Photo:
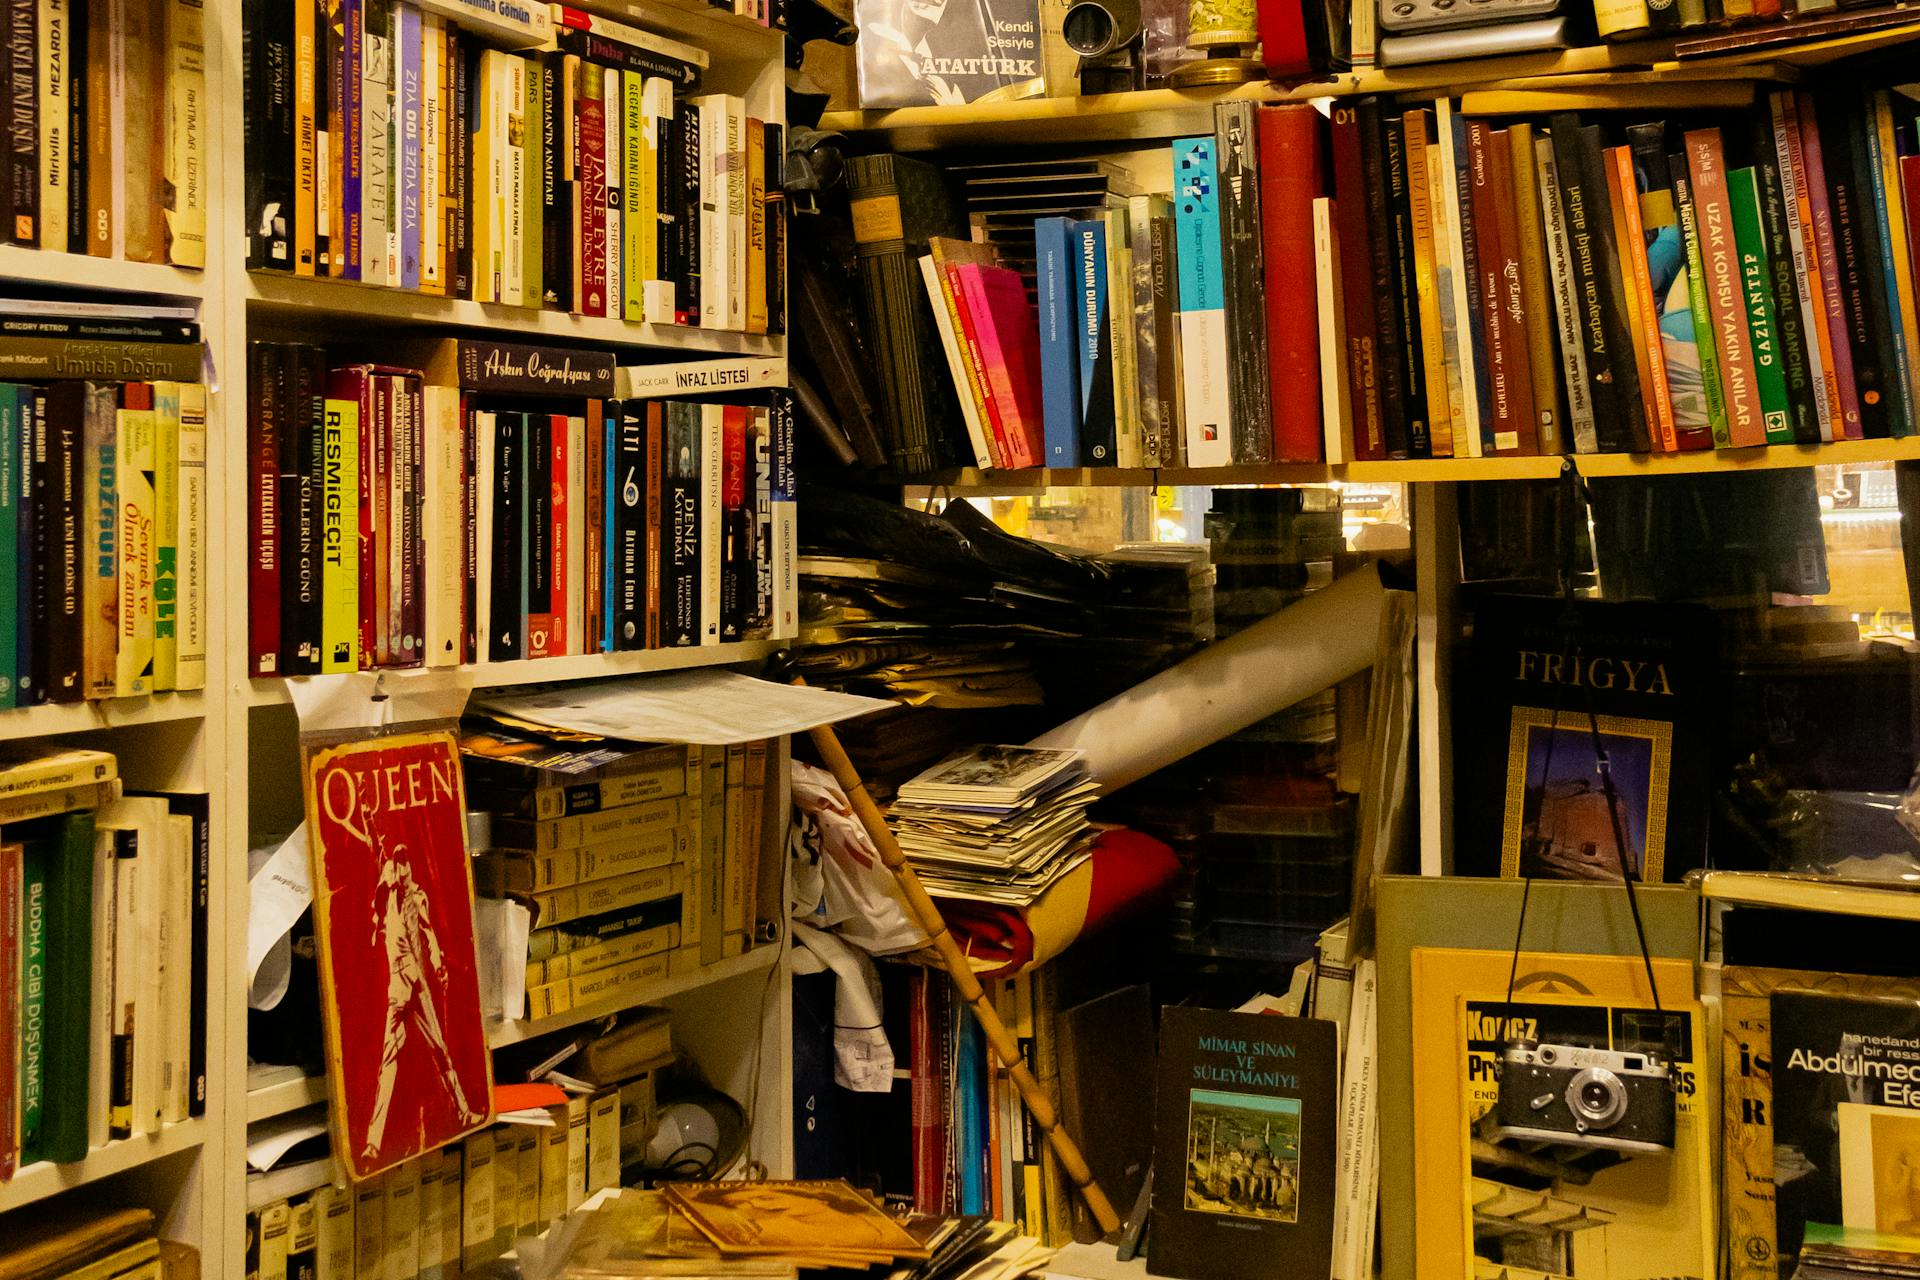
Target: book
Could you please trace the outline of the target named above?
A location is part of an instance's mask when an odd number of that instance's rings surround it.
[[[1703,266],[1726,410],[1725,436],[1716,428],[1716,447],[1743,447],[1766,442],[1766,431],[1761,409],[1744,302],[1744,292],[1719,130],[1691,130],[1684,138],[1703,261]]]
[[[1747,166],[1729,171],[1726,178],[1753,366],[1765,440],[1769,444],[1792,444],[1796,437],[1791,419],[1782,343],[1777,330],[1771,262],[1761,220],[1761,196],[1755,170]]]
[[[1330,1022],[1177,1007],[1162,1010],[1154,1101],[1156,1187],[1150,1230],[1156,1243],[1155,1270],[1191,1280],[1233,1276],[1304,1277],[1325,1274],[1331,1268],[1338,1071],[1337,1029]]]
[[[1173,145],[1175,165],[1175,228],[1178,236],[1179,306],[1176,322],[1181,356],[1184,427],[1187,466],[1199,468],[1228,465],[1232,460],[1232,424],[1218,202],[1219,176],[1212,137],[1178,138]]]
[[[1243,282],[1264,280],[1262,185],[1256,129],[1257,105],[1244,101],[1228,101],[1215,104],[1215,161],[1219,182],[1221,278],[1240,286],[1226,289],[1226,355],[1229,374],[1229,409],[1232,426],[1231,457],[1235,463],[1266,463],[1273,458],[1272,420],[1268,381],[1262,374],[1260,362],[1249,354],[1267,350],[1267,310],[1259,290],[1246,288]]]
[[[1041,77],[1039,5],[1036,0],[1000,0],[973,10],[920,10],[888,0],[861,0],[854,17],[861,29],[875,34],[857,48],[856,72],[860,106],[869,109],[971,102]]]
[[[1321,133],[1318,113],[1303,103],[1261,107],[1257,119],[1265,303],[1274,459],[1282,461],[1314,461],[1323,456],[1320,383],[1319,313],[1300,303],[1315,287],[1313,202],[1324,186]]]
[[[1077,305],[1080,257],[1071,217],[1049,216],[1035,221],[1035,234],[1038,257],[1038,315],[1044,457],[1047,466],[1072,466],[1080,462],[1081,374],[1074,324],[1082,309]]]

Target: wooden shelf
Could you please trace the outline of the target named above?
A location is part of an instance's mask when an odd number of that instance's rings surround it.
[[[781,944],[764,944],[742,955],[675,977],[667,977],[636,992],[622,992],[603,1000],[590,1003],[551,1018],[536,1020],[507,1020],[489,1023],[489,1043],[495,1049],[580,1025],[634,1007],[655,1002],[744,975],[767,971],[778,961],[782,948]]]
[[[326,279],[294,276],[277,272],[249,272],[245,294],[249,319],[277,319],[300,328],[320,320],[356,325],[455,327],[486,331],[497,336],[673,351],[692,355],[776,357],[784,353],[784,337],[688,327],[635,324],[616,319],[579,316],[556,311],[498,305]]]
[[[106,1178],[196,1147],[202,1144],[206,1129],[205,1119],[196,1118],[163,1127],[157,1134],[116,1141],[93,1149],[84,1160],[63,1164],[40,1162],[22,1167],[10,1182],[0,1186],[0,1214],[24,1206],[61,1192]]]
[[[5,740],[115,728],[125,726],[197,719],[205,715],[205,700],[202,690],[66,704],[50,704],[0,711],[0,740]]]
[[[986,471],[968,468],[892,480],[916,492],[1014,492],[1056,487],[1148,487],[1166,485],[1271,485],[1340,482],[1360,484],[1533,479],[1556,477],[1567,458],[1556,456],[1406,460],[1336,464],[1278,464],[1195,469],[1160,469],[1081,468]],[[1579,473],[1589,477],[1644,476],[1717,473],[1920,459],[1920,436],[1902,439],[1848,441],[1816,446],[1777,446],[1667,454],[1582,454],[1569,456]]]
[[[774,59],[776,63],[784,56],[784,32],[763,25],[751,18],[696,0],[576,0],[578,8],[692,43],[706,50],[715,63],[728,58]]]
[[[762,660],[780,649],[785,643],[761,640],[708,646],[682,647],[487,663],[464,667],[398,669],[384,673],[393,680],[426,682],[463,680],[478,688],[610,677],[725,665]],[[282,678],[255,678],[249,681],[248,698],[253,707],[290,704],[289,682],[332,678],[306,676]]]
[[[0,247],[0,280],[32,282],[38,284],[194,299],[204,297],[207,288],[203,271],[7,245]]]
[[[328,1100],[326,1076],[304,1076],[296,1079],[249,1090],[247,1094],[246,1119],[249,1124],[269,1119],[311,1106],[325,1104]]]

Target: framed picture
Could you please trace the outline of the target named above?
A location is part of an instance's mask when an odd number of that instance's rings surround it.
[[[335,1156],[353,1180],[365,1179],[480,1128],[491,1121],[491,1061],[479,999],[471,875],[465,843],[464,796],[456,739],[451,730],[379,737],[316,748],[307,757],[304,774]]]
[[[1502,843],[1502,875],[1572,879],[1619,880],[1622,857],[1636,881],[1657,882],[1664,878],[1673,730],[1671,722],[1602,714],[1589,723],[1588,714],[1517,705],[1512,711]],[[1602,765],[1612,782],[1624,844],[1618,849],[1605,793]]]

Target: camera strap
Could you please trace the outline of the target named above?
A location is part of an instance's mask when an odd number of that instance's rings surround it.
[[[1583,657],[1578,634],[1574,585],[1578,567],[1574,521],[1588,510],[1587,485],[1569,458],[1563,462],[1560,474],[1561,498],[1556,515],[1560,557],[1561,624],[1563,647],[1570,650],[1577,666]],[[1634,874],[1626,859],[1624,828],[1605,743],[1599,732],[1591,685],[1581,680],[1585,695],[1585,715],[1610,822],[1610,830],[1655,1012],[1663,1012],[1652,966],[1649,947],[1637,901]],[[1503,1008],[1509,1023],[1533,877],[1523,877],[1523,890]],[[1552,778],[1551,767],[1561,711],[1562,684],[1555,684],[1543,767],[1541,804]]]

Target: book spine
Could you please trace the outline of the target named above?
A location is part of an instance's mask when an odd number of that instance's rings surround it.
[[[1464,440],[1468,456],[1482,457],[1491,445],[1494,414],[1491,399],[1491,379],[1485,326],[1481,319],[1483,305],[1478,220],[1481,214],[1474,204],[1472,161],[1467,121],[1456,112],[1448,112],[1449,127],[1441,136],[1450,146],[1454,159],[1453,208],[1457,215],[1457,244],[1460,252],[1454,268],[1463,282],[1457,289],[1459,339],[1463,372],[1463,396],[1471,429],[1456,435],[1456,453]]]
[[[193,384],[179,385],[177,590],[176,689],[193,690],[205,688],[207,647],[209,563],[207,549],[208,478],[206,464],[206,388]]]
[[[1895,131],[1890,97],[1886,90],[1873,90],[1865,97],[1863,105],[1869,127],[1865,139],[1871,176],[1872,214],[1879,245],[1884,293],[1894,357],[1893,399],[1898,402],[1890,412],[1895,436],[1912,435],[1916,429],[1916,397],[1920,395],[1920,384],[1916,384],[1913,346],[1920,338],[1916,333],[1915,297],[1908,252],[1906,218],[1898,175]]]
[[[1379,100],[1364,97],[1357,106],[1359,145],[1365,186],[1361,205],[1368,227],[1369,273],[1365,279],[1374,299],[1375,353],[1374,369],[1380,403],[1382,446],[1385,457],[1408,458],[1410,451],[1410,416],[1414,410],[1407,396],[1407,372],[1397,280],[1397,263],[1390,212],[1391,195],[1387,173],[1386,146]]]
[[[1681,440],[1681,448],[1707,448],[1726,432],[1727,411],[1717,343],[1713,339],[1714,332],[1705,267],[1705,254],[1700,233],[1692,182],[1685,153],[1679,151],[1670,156],[1670,176],[1687,262],[1688,296],[1709,431],[1704,440],[1699,432]]]
[[[1131,251],[1128,212],[1123,208],[1100,210],[1100,219],[1106,228],[1105,255],[1107,347],[1110,353],[1114,431],[1113,464],[1122,467],[1139,467],[1140,439],[1133,326]],[[1009,411],[1003,414],[1010,451],[1029,465],[1037,459],[1037,449],[1028,449],[1026,428],[1017,397],[1008,397]],[[1001,349],[1011,384],[1022,386],[1025,346],[1005,343]],[[991,311],[983,320],[990,328],[994,322]]]
[[[281,609],[280,524],[279,480],[282,437],[286,430],[286,348],[277,344],[256,342],[251,349],[249,387],[252,433],[249,520],[253,538],[249,563],[249,673],[255,676],[279,675]]]
[[[395,61],[394,132],[396,137],[394,179],[397,184],[393,201],[398,219],[398,287],[418,292],[421,286],[423,155],[423,45],[420,10],[412,4],[396,4],[394,10],[397,38],[393,53]]]
[[[388,208],[391,196],[392,166],[391,143],[393,64],[391,11],[394,0],[362,0],[361,123],[360,137],[361,147],[361,279],[369,284],[392,285],[398,282],[387,277]]]
[[[1382,118],[1381,139],[1387,200],[1383,239],[1391,254],[1394,333],[1398,346],[1402,384],[1401,396],[1407,435],[1406,457],[1433,457],[1430,409],[1431,392],[1425,364],[1425,337],[1421,322],[1417,284],[1417,253],[1413,224],[1413,175],[1407,148],[1405,118]]]
[[[175,690],[178,666],[179,439],[180,423],[179,383],[154,383],[155,418],[152,535],[154,547],[153,610],[154,631],[153,690],[158,692]],[[54,547],[52,568],[56,584],[64,580],[69,568],[77,570],[77,546],[71,559],[61,547]],[[47,689],[50,699],[59,700],[61,676],[50,671]],[[56,509],[49,523],[57,541],[64,522]],[[54,456],[50,487],[59,485],[62,463]],[[77,672],[70,687],[77,696]],[[50,612],[57,615],[60,603],[56,600]],[[49,658],[53,647],[49,636]]]
[[[1036,221],[1038,289],[1038,316],[1043,396],[1045,465],[1070,466],[1079,464],[1079,368],[1074,322],[1080,311],[1074,302],[1079,261],[1070,218],[1048,217]]]
[[[1184,466],[1186,448],[1176,324],[1177,262],[1177,233],[1174,219],[1169,215],[1157,215],[1151,219],[1151,277],[1154,342],[1151,353],[1156,366],[1155,383],[1162,442],[1159,466]]]
[[[111,1004],[110,1074],[108,1136],[120,1140],[134,1135],[134,1044],[138,1012],[139,966],[144,962],[138,945],[136,876],[140,845],[139,833],[130,826],[113,830],[113,841],[114,963]]]
[[[37,112],[35,167],[35,201],[39,215],[33,243],[39,248],[65,251],[68,246],[67,202],[70,173],[67,152],[72,99],[67,87],[71,48],[68,0],[40,0],[28,10],[35,15],[38,57],[35,69],[34,102]]]
[[[1540,454],[1565,453],[1561,383],[1555,346],[1554,308],[1549,295],[1551,282],[1538,179],[1536,139],[1531,125],[1517,124],[1509,127],[1516,232],[1519,243],[1519,281],[1523,294],[1522,304],[1527,322],[1524,329],[1533,405],[1533,425]]]
[[[725,419],[722,405],[697,405],[699,451],[696,457],[700,494],[699,525],[699,554],[696,566],[698,598],[698,643],[704,645],[719,644],[721,637],[721,584],[723,560]]]
[[[1751,342],[1747,324],[1719,130],[1705,129],[1687,132],[1685,142],[1706,275],[1706,282],[1727,411],[1724,437],[1716,428],[1715,441],[1718,447],[1743,447],[1765,443],[1765,431],[1756,384]]]
[[[1616,388],[1615,353],[1605,314],[1599,257],[1596,246],[1599,233],[1592,188],[1581,157],[1580,125],[1571,117],[1556,117],[1553,132],[1556,175],[1561,197],[1563,222],[1567,229],[1579,325],[1596,430],[1595,448],[1600,451],[1622,452],[1619,422],[1622,411]]]
[[[1495,203],[1496,166],[1493,154],[1494,131],[1481,120],[1468,122],[1468,152],[1478,283],[1476,291],[1479,313],[1477,317],[1487,354],[1488,423],[1492,430],[1483,436],[1483,450],[1488,454],[1514,454],[1521,451],[1514,393],[1516,383],[1515,364],[1505,338],[1509,321],[1504,304],[1506,289],[1504,271],[1505,249],[1501,239],[1502,227]]]
[[[1626,317],[1640,385],[1645,392],[1642,401],[1644,423],[1651,451],[1669,451],[1678,444],[1664,358],[1659,346],[1659,331],[1640,213],[1640,190],[1634,174],[1632,152],[1624,145],[1602,150],[1622,285],[1626,293]]]
[[[1434,342],[1438,349],[1440,376],[1430,414],[1430,427],[1436,456],[1469,456],[1476,441],[1468,430],[1467,399],[1471,369],[1462,365],[1461,336],[1457,309],[1458,237],[1454,229],[1453,172],[1446,132],[1422,110],[1415,115],[1426,127],[1426,196],[1432,224],[1431,250],[1435,312]]]
[[[633,572],[643,580],[643,610],[644,624],[639,647],[651,649],[663,646],[663,578],[666,537],[671,534],[672,515],[667,511],[666,468],[666,407],[656,402],[647,406],[643,441],[644,455],[643,488],[645,505],[643,559]]]
[[[317,9],[311,2],[290,5],[292,12],[292,96],[294,167],[293,203],[290,216],[293,250],[291,267],[297,275],[314,276],[316,249],[317,150],[316,104],[318,44],[316,27]]]
[[[1215,105],[1214,151],[1219,181],[1221,279],[1239,284],[1263,279],[1260,209],[1254,103],[1229,100]],[[1251,353],[1266,351],[1266,311],[1257,288],[1236,287],[1225,290],[1229,420],[1231,425],[1231,460],[1236,463],[1266,463],[1273,457],[1267,382],[1259,360]],[[1121,282],[1109,281],[1110,293]],[[1109,225],[1109,248],[1114,229]]]
[[[602,78],[586,67],[582,72],[579,105],[580,188],[578,194],[579,216],[577,231],[582,263],[582,285],[578,307],[583,315],[606,316],[606,253],[605,224],[600,215],[607,197],[604,116],[605,105],[602,98]]]
[[[83,596],[88,548],[83,536],[89,493],[86,487],[86,451],[84,439],[85,384],[64,382],[50,385],[41,394],[47,416],[48,486],[51,554],[48,629],[44,639],[48,670],[45,692],[48,700],[58,703],[80,702],[84,697],[85,614]]]
[[[85,149],[85,206],[81,224],[86,252],[92,256],[112,256],[117,237],[113,194],[114,163],[113,140],[118,126],[113,89],[115,52],[121,38],[112,17],[114,0],[88,0],[86,76],[82,100],[86,116]],[[264,13],[254,21],[242,21],[246,33],[261,32],[260,38],[249,40],[243,58],[243,76],[248,77],[248,103],[266,101],[261,88],[267,84],[265,52]],[[265,163],[263,151],[261,166],[248,165],[247,207],[249,236],[248,265],[257,265],[252,236],[259,223],[252,215],[258,210],[251,174],[259,173],[259,183],[265,182]],[[247,113],[247,139],[264,138],[265,114]],[[258,265],[266,265],[263,246]]]
[[[0,563],[18,564],[20,489],[16,471],[21,464],[19,405],[19,388],[0,385],[0,558]],[[18,574],[0,574],[0,634],[17,635],[23,630],[22,585]],[[19,670],[16,645],[0,643],[0,709],[20,705]],[[11,1114],[2,1107],[0,1114]],[[111,650],[107,659],[111,666]]]
[[[1762,229],[1758,183],[1754,169],[1745,167],[1728,172],[1729,206],[1740,273],[1741,293],[1750,339],[1755,380],[1766,444],[1791,444],[1795,439],[1773,304],[1772,273]]]
[[[422,389],[424,478],[420,504],[421,529],[426,571],[422,604],[423,661],[426,666],[455,666],[460,660],[462,641],[463,576],[446,571],[446,566],[458,563],[465,534],[462,513],[465,480],[459,391],[449,387],[429,385]]]
[[[357,513],[360,488],[361,429],[358,390],[336,373],[324,404],[321,554],[321,670],[328,674],[357,671],[361,666],[359,615],[360,533]]]
[[[365,0],[340,0],[342,17],[341,100],[341,133],[338,143],[341,158],[340,209],[340,245],[335,249],[336,274],[349,281],[362,279],[365,248],[365,227],[362,205],[365,177]]]
[[[1801,131],[1812,222],[1824,294],[1845,438],[1862,439],[1868,406],[1863,403],[1863,392],[1870,388],[1859,367],[1862,357],[1850,301],[1858,299],[1857,278],[1843,272],[1834,197],[1827,170],[1827,153],[1821,116],[1811,95],[1796,90],[1792,98]],[[1837,158],[1845,155],[1844,138],[1835,153]]]
[[[699,563],[703,550],[700,544],[702,492],[700,482],[700,406],[671,403],[663,407],[666,419],[661,606],[662,645],[685,646],[699,644]]]
[[[475,169],[470,123],[479,108],[473,78],[475,70],[471,45],[465,34],[449,27],[447,69],[450,84],[446,163],[447,183],[442,199],[446,214],[444,237],[448,295],[468,299],[474,295],[472,229],[474,221]]]
[[[500,412],[495,417],[491,511],[492,538],[485,550],[491,562],[491,626],[487,648],[487,660],[497,662],[524,657],[521,638],[526,620],[521,609],[524,554],[522,509],[526,499],[526,433],[523,414]],[[482,489],[483,502],[488,491]]]
[[[1754,170],[1760,227],[1760,254],[1764,259],[1773,336],[1788,415],[1787,439],[1797,443],[1816,444],[1821,441],[1820,416],[1821,393],[1817,385],[1815,365],[1796,282],[1796,260],[1805,258],[1793,245],[1789,166],[1777,143],[1772,113],[1756,121],[1753,132]]]
[[[1844,434],[1844,418],[1840,408],[1838,387],[1815,237],[1800,130],[1792,93],[1781,91],[1769,95],[1769,116],[1784,206],[1783,215],[1790,252],[1789,268],[1811,376],[1818,441],[1830,441]]]
[[[1111,466],[1116,464],[1116,409],[1114,397],[1112,334],[1107,311],[1111,304],[1107,246],[1109,230],[1101,220],[1075,221],[1077,291],[1075,337],[1080,395],[1080,466]],[[981,349],[981,370],[989,393],[986,399],[1004,455],[1011,450],[1012,428],[1005,422],[1007,407],[1002,396],[994,393],[988,355]],[[979,350],[978,329],[984,315],[969,302],[961,308],[968,321],[973,345]],[[1227,442],[1222,429],[1223,451]]]
[[[1431,113],[1419,109],[1406,111],[1401,120],[1411,246],[1412,276],[1408,295],[1416,307],[1420,344],[1416,357],[1421,363],[1421,382],[1425,389],[1429,456],[1450,456],[1452,449],[1451,395],[1446,367],[1445,336],[1442,326],[1433,188],[1434,167],[1428,153],[1439,154],[1431,145]],[[1279,300],[1270,293],[1270,307],[1280,310]]]
[[[1175,223],[1178,243],[1175,255],[1179,271],[1177,334],[1181,355],[1184,432],[1187,466],[1199,468],[1231,464],[1230,412],[1218,206],[1218,178],[1211,136],[1175,140]],[[1083,367],[1082,402],[1088,394]]]
[[[280,652],[276,674],[309,674],[319,671],[320,590],[317,527],[320,473],[313,463],[323,430],[324,354],[314,347],[282,347],[283,370],[279,383],[284,399],[279,407],[276,512],[280,546],[276,559],[280,570]]]
[[[419,175],[417,193],[417,289],[434,296],[445,294],[444,210],[440,196],[445,183],[445,150],[447,134],[446,26],[442,18],[428,14],[420,19],[419,118]]]

